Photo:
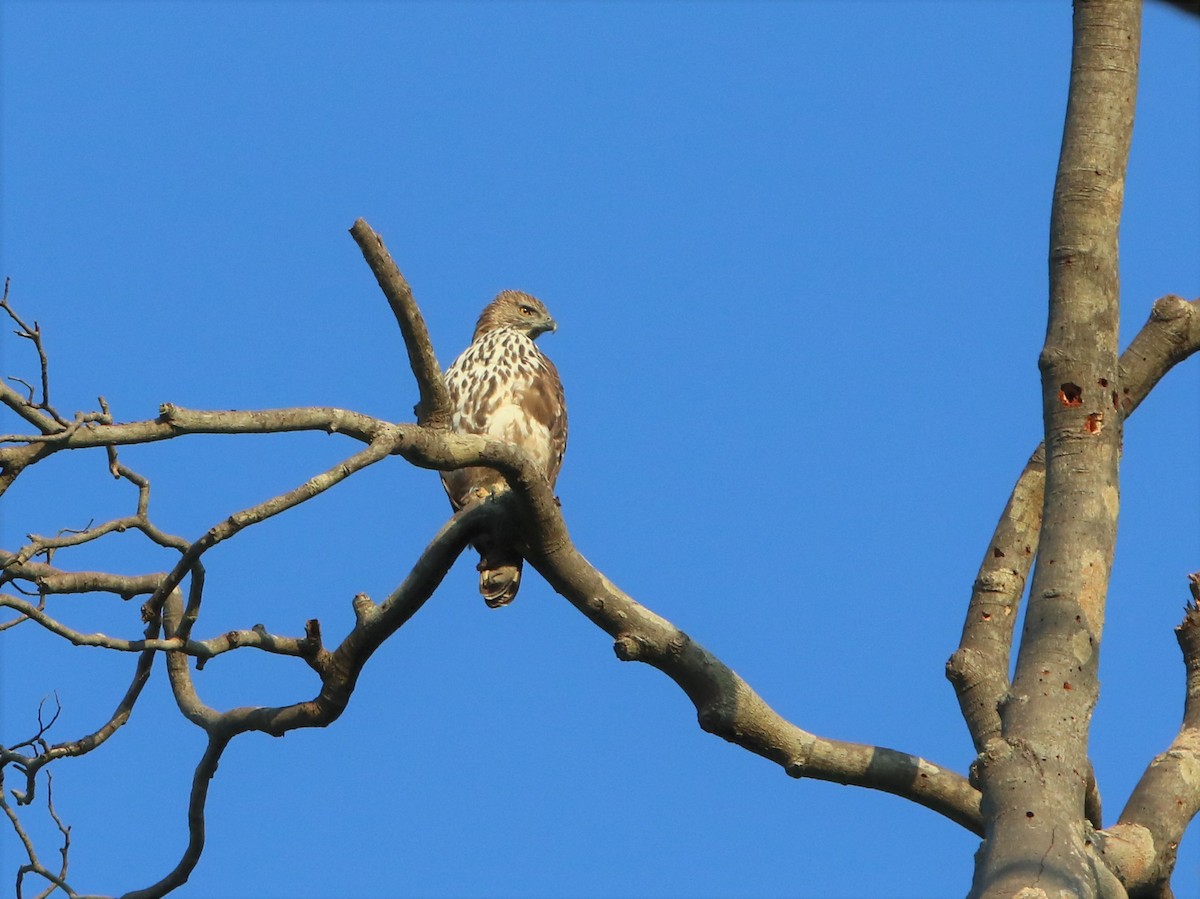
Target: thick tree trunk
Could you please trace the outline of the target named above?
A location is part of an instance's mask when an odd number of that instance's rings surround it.
[[[1089,779],[1088,730],[1098,691],[1097,666],[1116,531],[1121,418],[1118,367],[1118,233],[1136,93],[1140,23],[1139,0],[1076,0],[1069,100],[1051,217],[1049,321],[1040,360],[1046,453],[1046,478],[1042,533],[1012,690],[1001,705],[1001,736],[988,742],[979,759],[986,835],[978,857],[972,896],[1120,896],[1125,892],[1096,854],[1084,807]]]

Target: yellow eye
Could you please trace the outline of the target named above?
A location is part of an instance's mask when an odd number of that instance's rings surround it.
[[[520,313],[526,316],[531,316],[534,314],[534,310],[531,306],[527,305],[520,305]]]

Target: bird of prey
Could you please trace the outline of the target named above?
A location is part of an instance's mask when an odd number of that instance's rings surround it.
[[[567,415],[563,387],[555,366],[534,343],[537,337],[558,327],[542,302],[528,294],[510,289],[500,292],[481,312],[471,343],[445,374],[452,410],[451,427],[455,432],[480,435],[522,447],[542,469],[553,488],[563,459],[567,437]],[[519,589],[523,560],[514,540],[494,528],[478,536],[474,547],[480,552],[479,589],[487,605],[494,608],[510,604]],[[474,499],[508,489],[503,477],[496,471],[482,466],[442,472],[442,481],[453,507],[458,511]]]

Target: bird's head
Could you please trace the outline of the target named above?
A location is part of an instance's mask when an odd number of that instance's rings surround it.
[[[475,339],[486,332],[501,328],[510,328],[525,334],[533,339],[543,333],[556,330],[557,325],[542,302],[529,294],[513,290],[506,290],[499,293],[484,309],[480,316],[475,331]]]

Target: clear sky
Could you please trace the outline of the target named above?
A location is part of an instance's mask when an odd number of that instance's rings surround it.
[[[3,3],[3,209],[0,263],[16,307],[46,331],[55,401],[68,414],[106,397],[119,421],[153,417],[162,401],[204,409],[334,405],[407,421],[417,396],[393,319],[347,230],[360,215],[378,229],[413,286],[444,364],[465,347],[480,307],[501,288],[522,288],[544,299],[561,326],[542,340],[567,385],[572,437],[557,490],[578,548],[621,587],[723,658],[788,719],[819,735],[896,747],[965,772],[973,751],[942,666],[956,645],[973,576],[1013,482],[1041,435],[1037,358],[1044,332],[1048,212],[1068,83],[1069,2],[543,3]],[[210,793],[208,850],[182,897],[943,897],[965,893],[978,840],[952,823],[888,795],[787,777],[780,768],[699,731],[688,699],[656,670],[615,660],[610,640],[531,574],[512,608],[490,612],[475,593],[473,560],[463,558],[431,602],[370,661],[346,715],[327,730],[240,737],[226,754]],[[1185,680],[1174,637],[1200,547],[1200,381],[1196,359],[1169,376],[1128,424],[1120,531],[1092,750],[1111,823],[1147,762],[1178,730]],[[353,594],[387,595],[450,511],[435,475],[394,459],[211,552],[200,637],[257,624],[294,636],[315,616],[332,643],[349,629]],[[1200,295],[1200,22],[1153,3],[1146,8],[1142,81],[1122,237],[1124,345],[1162,294]],[[184,802],[201,735],[175,712],[160,664],[132,720],[100,753],[55,765],[57,810],[73,828],[71,881],[78,890],[113,893],[149,884],[174,865],[185,841]],[[153,514],[162,527],[193,539],[230,513],[295,485],[358,447],[335,436],[195,439],[122,451],[122,461],[153,479]],[[131,674],[134,657],[64,646],[27,625],[0,635],[0,743],[30,734],[38,699],[55,689],[65,709],[52,738],[79,737],[109,716]],[[133,492],[107,477],[103,453],[73,453],[30,472],[2,502],[0,546],[133,511]],[[203,699],[219,708],[308,698],[316,679],[297,661],[238,651],[196,675]],[[51,603],[77,629],[139,635],[137,604],[94,595]],[[127,535],[57,559],[65,567],[160,571],[169,560]],[[1200,829],[1181,848],[1176,895],[1200,895]],[[29,346],[4,331],[0,374],[37,377]],[[20,863],[12,833],[0,827],[0,882]],[[38,810],[29,812],[45,858],[57,857]]]

